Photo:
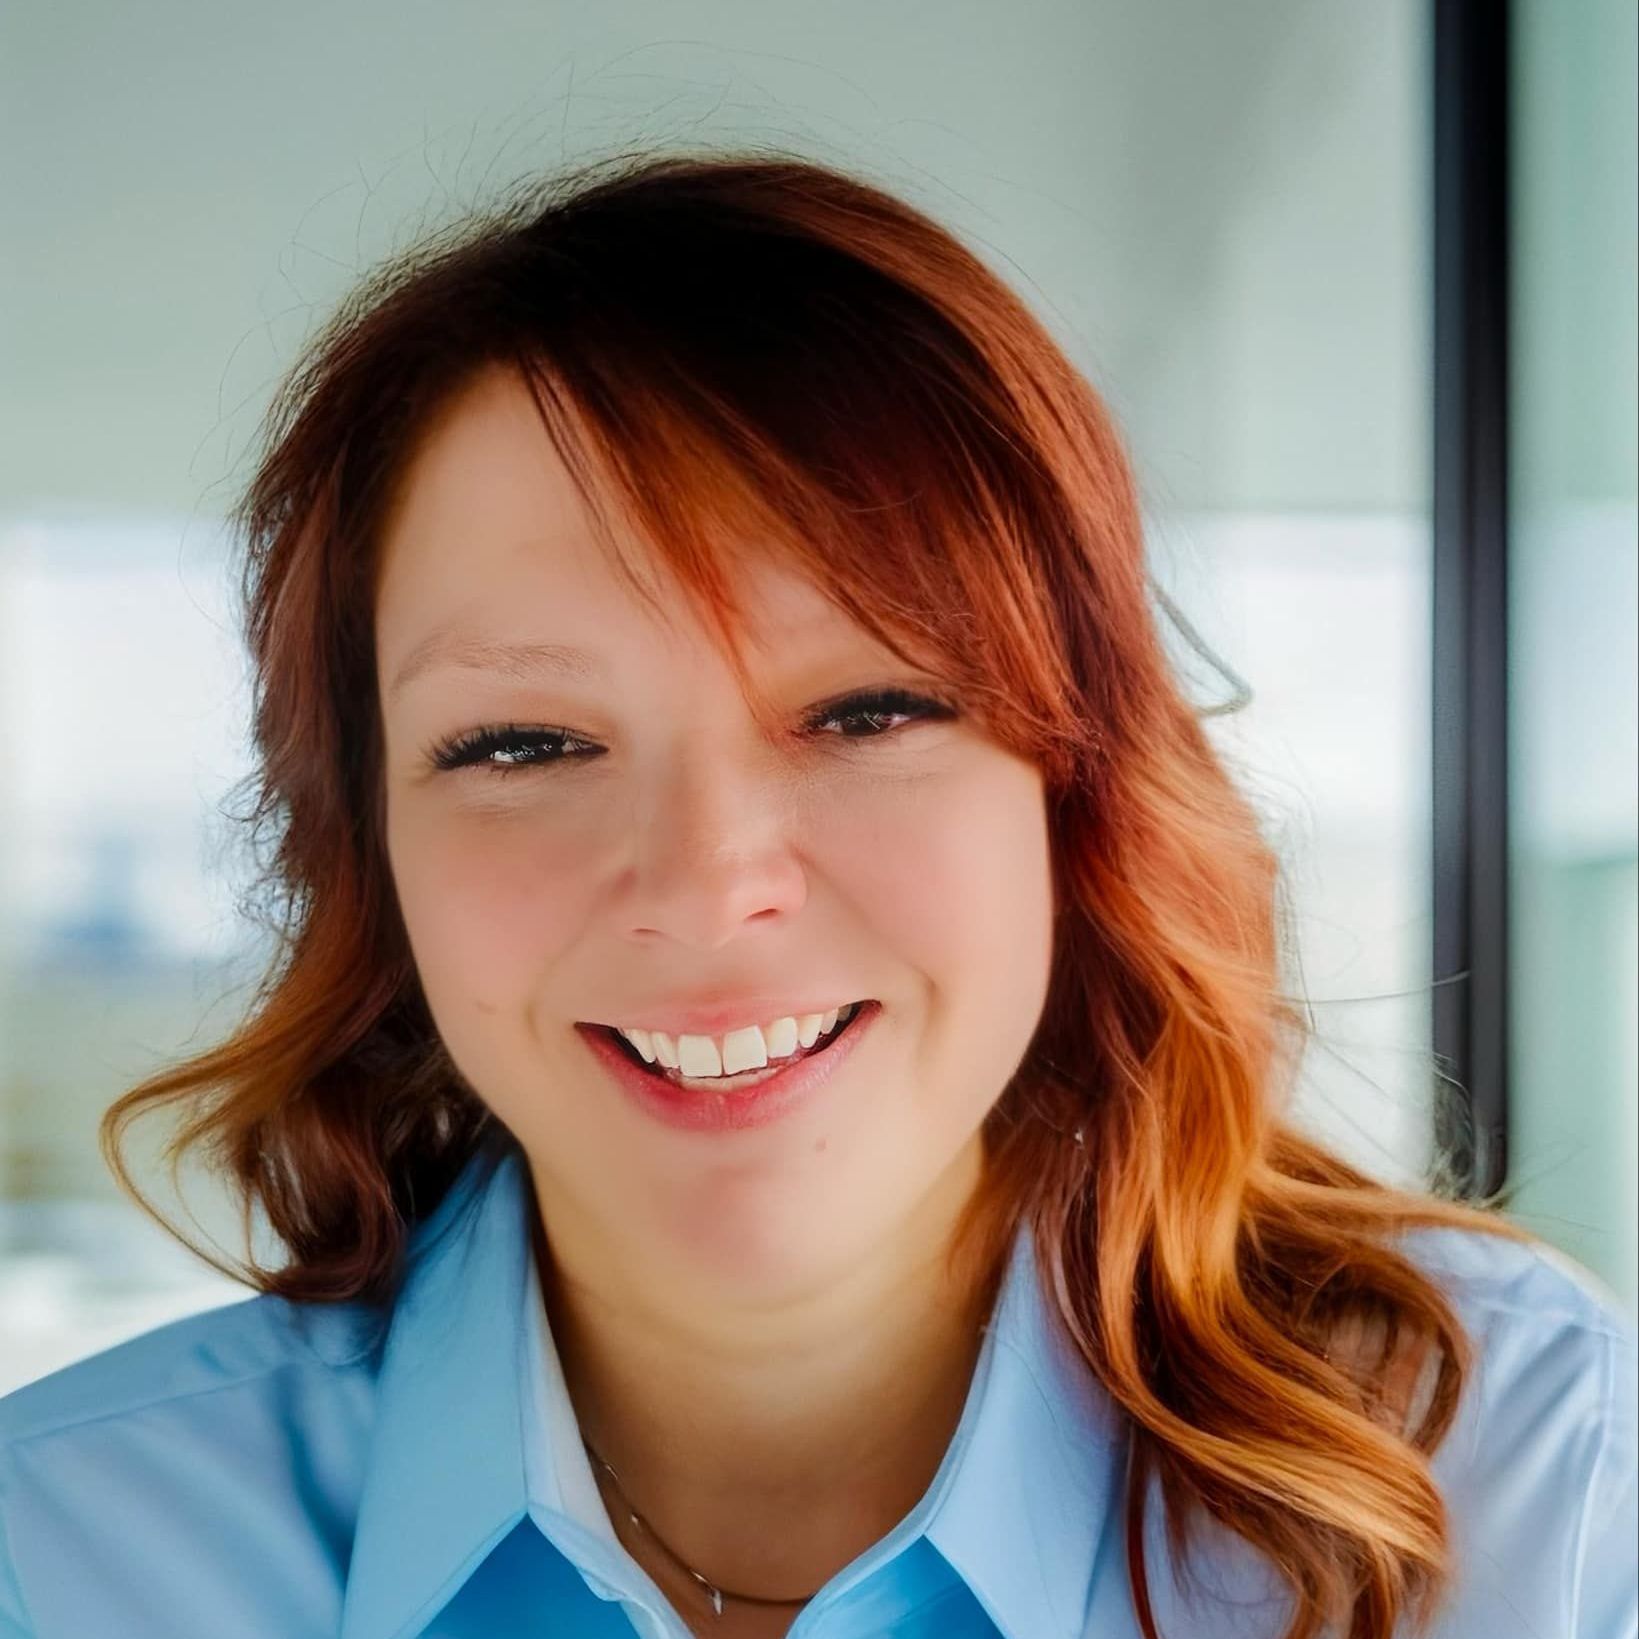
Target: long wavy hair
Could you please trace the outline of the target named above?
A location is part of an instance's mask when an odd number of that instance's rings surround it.
[[[1129,1576],[1144,1632],[1157,1636],[1142,1548],[1145,1484],[1158,1474],[1175,1558],[1204,1513],[1267,1555],[1294,1597],[1286,1639],[1384,1639],[1432,1620],[1451,1579],[1448,1522],[1429,1459],[1455,1418],[1473,1346],[1434,1281],[1391,1242],[1408,1226],[1451,1226],[1533,1241],[1487,1201],[1466,1205],[1436,1172],[1421,1191],[1384,1186],[1297,1130],[1285,1114],[1310,1026],[1279,985],[1290,928],[1277,860],[1168,663],[1150,603],[1136,488],[1108,410],[1019,298],[949,231],[879,186],[779,150],[621,154],[519,186],[369,273],[312,340],[272,400],[254,473],[230,519],[245,547],[242,589],[253,674],[254,804],[241,815],[262,869],[241,908],[276,933],[276,952],[242,1021],[224,1042],[139,1083],[108,1108],[98,1136],[118,1183],[154,1217],[119,1157],[126,1122],[146,1107],[181,1105],[170,1168],[197,1146],[289,1252],[283,1268],[231,1267],[163,1225],[220,1272],[290,1301],[389,1303],[409,1235],[499,1123],[443,1050],[417,978],[387,864],[373,608],[384,514],[430,417],[484,367],[518,371],[616,561],[645,596],[604,524],[607,494],[685,589],[761,716],[773,720],[739,649],[750,615],[736,599],[728,542],[754,540],[793,566],[897,654],[937,669],[972,722],[1043,772],[1057,916],[1049,994],[1031,1047],[984,1123],[985,1176],[952,1255],[990,1261],[1027,1220],[1050,1304],[1089,1369],[1130,1419]]]

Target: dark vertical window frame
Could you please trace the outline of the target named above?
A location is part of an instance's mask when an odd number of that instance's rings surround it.
[[[1509,0],[1436,0],[1433,9],[1433,177],[1434,301],[1432,627],[1432,1046],[1443,1071],[1456,1084],[1458,1121],[1445,1108],[1437,1140],[1450,1157],[1463,1191],[1471,1197],[1496,1192],[1508,1176],[1509,1012],[1507,584]]]

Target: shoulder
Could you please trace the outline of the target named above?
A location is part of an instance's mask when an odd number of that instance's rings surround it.
[[[260,1295],[171,1321],[47,1374],[0,1397],[0,1636],[25,1633],[94,1633],[124,1631],[138,1606],[154,1620],[141,1631],[166,1632],[164,1611],[172,1600],[241,1598],[247,1556],[270,1580],[268,1598],[324,1599],[312,1567],[327,1565],[355,1506],[374,1408],[379,1312],[357,1305],[302,1304]]]
[[[1443,1228],[1411,1230],[1399,1245],[1449,1296],[1474,1350],[1456,1421],[1431,1460],[1451,1511],[1466,1605],[1483,1606],[1490,1631],[1511,1634],[1525,1612],[1568,1639],[1632,1639],[1639,1616],[1639,1585],[1631,1549],[1639,1523],[1639,1332],[1621,1300],[1582,1265],[1547,1245],[1519,1243],[1478,1230]]]
[[[1499,1324],[1512,1319],[1552,1319],[1597,1333],[1633,1337],[1635,1325],[1615,1294],[1590,1271],[1563,1252],[1543,1242],[1522,1243],[1477,1229],[1439,1226],[1410,1228],[1398,1240],[1402,1248],[1474,1315]]]
[[[262,1294],[169,1322],[47,1374],[0,1397],[0,1636],[31,1631],[24,1613],[31,1606],[43,1632],[123,1632],[119,1611],[138,1598],[147,1606],[187,1596],[171,1579],[207,1577],[205,1543],[216,1543],[224,1566],[254,1553],[297,1568],[323,1555],[329,1522],[346,1519],[354,1503],[374,1405],[376,1312],[357,1305],[300,1304]],[[256,1537],[250,1541],[240,1500],[249,1484],[261,1500]],[[307,1586],[293,1568],[290,1587]]]
[[[1398,1244],[1448,1296],[1474,1348],[1475,1416],[1483,1410],[1495,1435],[1499,1416],[1527,1417],[1539,1401],[1552,1401],[1560,1419],[1579,1418],[1591,1439],[1633,1439],[1635,1366],[1639,1361],[1639,1327],[1616,1295],[1580,1263],[1543,1242],[1521,1243],[1479,1230],[1440,1227],[1411,1229]]]
[[[287,1368],[339,1369],[361,1362],[375,1341],[371,1312],[360,1306],[300,1304],[269,1295],[259,1295],[174,1320],[55,1370],[0,1397],[0,1451],[24,1441],[264,1381]]]
[[[1481,1394],[1493,1414],[1502,1409],[1505,1396],[1523,1411],[1522,1396],[1553,1394],[1581,1411],[1591,1423],[1620,1434],[1624,1415],[1631,1438],[1639,1327],[1617,1296],[1583,1265],[1544,1242],[1521,1243],[1477,1229],[1419,1228],[1404,1234],[1399,1245],[1449,1297],[1475,1349],[1475,1368]]]

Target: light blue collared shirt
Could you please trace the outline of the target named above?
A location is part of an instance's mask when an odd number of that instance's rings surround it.
[[[689,1639],[687,1628],[614,1534],[579,1435],[535,1274],[528,1168],[503,1131],[501,1145],[478,1152],[434,1213],[414,1230],[405,1277],[390,1313],[257,1296],[159,1327],[0,1397],[0,1639],[632,1639]],[[1459,1583],[1429,1639],[1634,1639],[1638,1630],[1634,1326],[1614,1301],[1567,1262],[1478,1233],[1416,1230],[1405,1244],[1451,1293],[1482,1354],[1456,1425],[1432,1460],[1450,1512]],[[1127,1583],[1123,1490],[1127,1445],[1118,1411],[1049,1321],[1027,1232],[1017,1237],[957,1430],[923,1499],[891,1532],[835,1574],[793,1622],[789,1639],[1141,1639]],[[1229,1534],[1203,1535],[1193,1591],[1173,1585],[1154,1481],[1144,1529],[1154,1614],[1165,1639],[1278,1635],[1290,1605],[1272,1570]]]

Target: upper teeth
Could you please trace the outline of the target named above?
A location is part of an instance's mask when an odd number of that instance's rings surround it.
[[[766,1024],[743,1027],[717,1037],[684,1033],[674,1037],[664,1032],[618,1027],[618,1033],[631,1043],[646,1061],[696,1077],[725,1076],[765,1067],[772,1060],[789,1056],[800,1046],[807,1050],[822,1036],[852,1016],[858,1004],[851,1003],[821,1014],[782,1017]]]

